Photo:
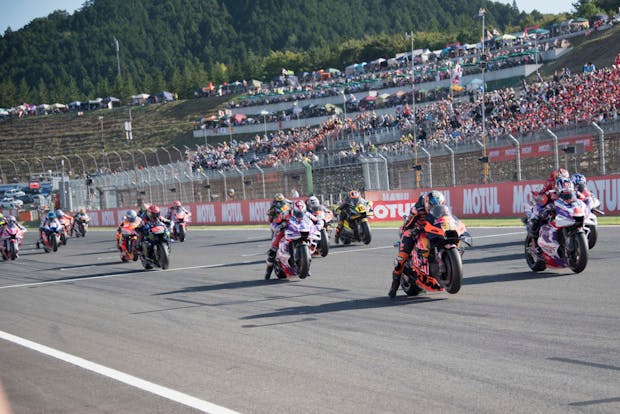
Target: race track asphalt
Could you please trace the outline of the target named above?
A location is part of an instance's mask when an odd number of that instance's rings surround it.
[[[28,233],[18,260],[0,263],[0,377],[15,413],[185,413],[205,411],[215,413],[616,413],[620,412],[620,292],[619,227],[603,227],[584,273],[574,274],[569,270],[549,270],[538,274],[530,272],[523,257],[523,228],[473,228],[474,247],[464,253],[464,285],[458,294],[435,293],[409,299],[401,291],[393,301],[387,297],[395,251],[396,229],[374,229],[371,245],[332,246],[328,257],[312,259],[312,277],[293,281],[263,280],[265,254],[268,246],[268,230],[191,230],[187,242],[174,244],[169,271],[143,271],[138,263],[120,263],[110,231],[91,231],[85,239],[72,239],[55,254],[34,249],[34,231]]]

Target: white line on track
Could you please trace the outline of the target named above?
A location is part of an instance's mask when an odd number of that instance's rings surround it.
[[[238,414],[238,412],[163,386],[147,381],[131,375],[84,359],[2,331],[0,331],[0,338],[13,343],[30,349],[79,367],[96,373],[167,399],[201,411],[206,413],[217,414]]]

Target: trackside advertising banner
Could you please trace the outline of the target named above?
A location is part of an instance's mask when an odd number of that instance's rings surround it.
[[[478,217],[521,217],[524,211],[524,206],[530,202],[532,191],[538,190],[542,187],[543,181],[522,181],[483,185],[435,188],[443,192],[449,205],[457,217],[467,218]],[[192,215],[190,224],[207,225],[267,224],[267,213],[271,200],[238,201],[186,204]],[[419,189],[415,190],[369,191],[365,193],[366,199],[373,202],[374,212],[374,220],[386,221],[399,220],[406,214],[421,192],[430,190],[428,189]],[[620,174],[602,177],[589,177],[587,187],[601,200],[601,209],[608,215],[620,215]],[[128,208],[89,211],[92,226],[118,226]],[[167,210],[162,207],[162,215]]]
[[[521,182],[510,182],[494,184],[436,188],[445,195],[447,203],[457,217],[466,218],[505,217],[519,217],[523,215],[524,207],[532,201],[532,191],[541,190],[543,181],[523,181]],[[374,214],[374,220],[398,220],[409,211],[411,205],[415,203],[420,193],[431,189],[419,189],[417,190],[369,191],[365,193],[366,199],[373,202]],[[600,209],[609,215],[620,215],[620,174],[602,177],[589,177],[587,185],[588,189],[600,199],[601,205]]]

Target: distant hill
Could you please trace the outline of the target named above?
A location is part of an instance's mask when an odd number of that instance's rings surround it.
[[[154,1],[122,0],[89,0],[72,16],[60,10],[32,22],[19,31],[7,30],[0,39],[0,107],[13,106],[23,103],[52,103],[112,96],[125,100],[129,95],[170,90],[189,98],[196,87],[204,86],[210,81],[219,82],[246,79],[270,80],[284,68],[296,71],[332,67],[343,68],[349,64],[393,55],[408,49],[409,42],[403,34],[413,29],[416,33],[416,47],[439,48],[456,41],[472,43],[480,39],[481,21],[477,13],[482,4],[487,9],[486,23],[489,30],[529,26],[535,19],[506,3],[475,0],[349,0],[345,2],[312,0],[176,0]]]
[[[216,113],[218,108],[222,108],[230,97],[210,97],[176,101],[165,104],[158,104],[142,107],[132,107],[131,115],[133,123],[135,141],[131,143],[126,142],[122,124],[129,119],[129,106],[110,110],[87,111],[80,118],[74,113],[60,114],[13,119],[0,122],[0,134],[3,144],[3,158],[19,160],[24,157],[29,160],[54,156],[78,154],[83,156],[89,162],[86,154],[102,152],[99,117],[103,116],[105,151],[120,151],[137,148],[153,148],[161,146],[169,147],[173,145],[181,148],[185,145],[193,148],[195,144],[202,144],[203,140],[193,138],[192,133],[195,122],[201,117]],[[545,64],[540,73],[545,77],[551,77],[555,69],[567,67],[574,72],[580,72],[585,62],[591,61],[598,67],[610,66],[620,49],[620,26],[605,31],[593,34],[587,37],[577,37],[570,40],[574,46],[571,52],[556,61]],[[0,167],[7,169],[7,162],[1,162]]]
[[[588,36],[581,36],[570,39],[574,49],[568,54],[557,60],[545,64],[542,71],[542,75],[548,77],[552,76],[555,70],[567,67],[573,72],[581,72],[584,64],[588,62],[594,63],[597,68],[607,67],[613,64],[616,56],[620,51],[620,25],[615,25],[611,29],[600,32],[594,32]]]

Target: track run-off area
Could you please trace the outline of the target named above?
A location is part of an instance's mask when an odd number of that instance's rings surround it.
[[[396,250],[397,229],[374,229],[371,244],[332,245],[328,257],[312,259],[312,276],[303,280],[264,280],[265,258],[269,243],[269,228],[246,230],[190,230],[186,243],[174,243],[169,271],[144,271],[138,262],[121,263],[112,231],[90,231],[85,239],[72,239],[57,252],[47,254],[34,247],[36,231],[27,232],[19,259],[0,263],[0,378],[14,413],[300,413],[620,413],[620,226],[600,227],[598,243],[591,251],[586,271],[575,275],[568,269],[531,273],[523,256],[524,228],[470,228],[475,245],[463,255],[464,284],[459,294],[436,293],[407,298],[401,290],[395,300],[387,297]]]

